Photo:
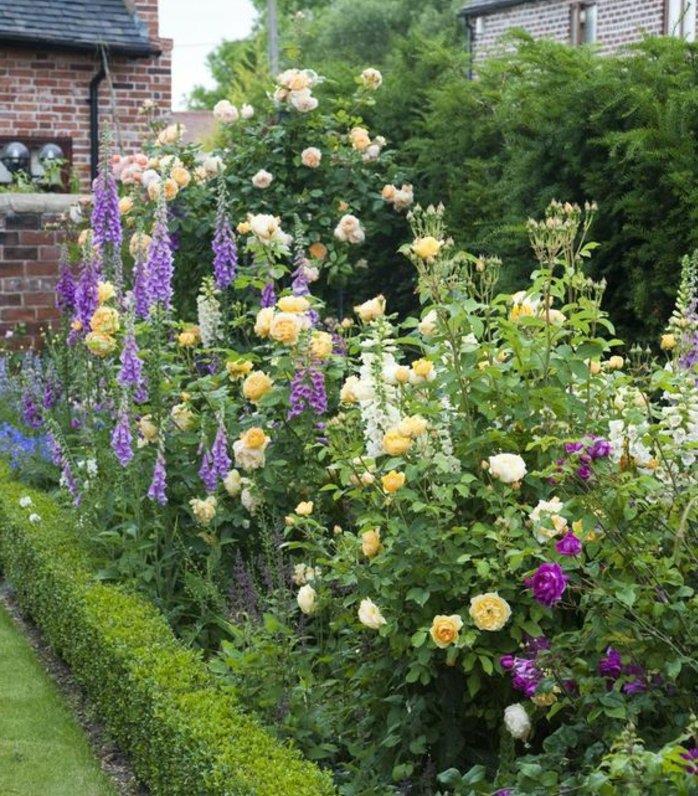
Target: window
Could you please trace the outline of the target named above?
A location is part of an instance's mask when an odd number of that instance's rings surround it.
[[[695,41],[696,37],[696,0],[665,0],[665,32],[669,35],[678,37],[690,41]]]
[[[584,3],[578,2],[571,5],[571,43],[575,45],[588,44],[596,42],[597,38],[597,7],[595,3]]]

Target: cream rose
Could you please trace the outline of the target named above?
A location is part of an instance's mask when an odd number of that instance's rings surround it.
[[[316,147],[308,147],[301,152],[301,161],[304,166],[314,169],[319,167],[322,157],[322,152]]]
[[[351,214],[344,214],[341,218],[334,230],[334,237],[343,242],[354,244],[360,244],[364,242],[365,238],[365,233],[358,218]]]
[[[296,344],[301,330],[301,322],[297,314],[281,312],[273,316],[269,330],[269,336],[273,339],[285,345],[291,346]]]
[[[261,400],[265,395],[269,393],[273,386],[273,380],[267,374],[262,371],[255,371],[249,374],[244,382],[242,391],[245,398],[255,403]]]
[[[316,600],[317,594],[314,588],[308,584],[304,584],[299,590],[297,596],[297,603],[300,609],[304,614],[309,615],[313,614],[317,608]]]
[[[506,728],[513,737],[518,740],[526,740],[532,729],[532,725],[529,717],[524,707],[519,703],[515,703],[505,708],[504,715],[504,723]]]
[[[238,109],[226,99],[218,101],[213,109],[213,115],[220,122],[228,124],[236,122],[239,117]]]
[[[512,484],[521,481],[524,477],[527,471],[525,463],[520,455],[508,453],[502,453],[489,457],[488,461],[489,465],[489,470],[493,477],[506,484]]]
[[[365,324],[385,315],[386,302],[385,297],[381,294],[354,307],[354,311]]]
[[[261,168],[252,178],[252,182],[253,186],[259,189],[264,189],[268,187],[272,184],[273,179],[273,175],[267,171]]]
[[[378,607],[368,598],[364,598],[361,602],[358,611],[358,617],[360,622],[365,626],[374,630],[378,630],[387,623]]]
[[[508,603],[495,592],[488,592],[471,598],[470,603],[469,613],[477,628],[481,630],[496,631],[502,629],[509,619],[511,615],[511,609]]]

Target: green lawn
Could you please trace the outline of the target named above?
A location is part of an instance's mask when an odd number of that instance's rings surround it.
[[[0,605],[0,795],[5,796],[115,796],[116,792],[101,771],[89,747],[83,731],[76,723],[53,682],[47,677],[29,644],[14,625],[4,608]]]

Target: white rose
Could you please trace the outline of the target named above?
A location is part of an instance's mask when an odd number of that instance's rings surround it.
[[[240,496],[240,500],[242,505],[250,514],[254,514],[261,505],[262,501],[258,496],[254,494],[250,486],[251,482],[247,479],[242,479],[243,487]]]
[[[367,627],[374,630],[379,630],[381,626],[387,623],[380,610],[368,597],[361,601],[358,611],[358,617],[361,623]]]
[[[252,183],[256,188],[260,189],[264,189],[268,187],[272,183],[273,179],[273,175],[267,171],[261,168],[252,178]]]
[[[221,100],[213,107],[213,114],[216,119],[224,123],[233,123],[237,121],[239,117],[238,109],[227,100]]]
[[[316,147],[308,147],[301,152],[301,161],[303,165],[309,168],[316,168],[320,165],[322,154],[320,150]]]
[[[203,162],[203,168],[206,174],[211,177],[219,174],[223,168],[223,162],[220,156],[208,156]]]
[[[355,244],[363,243],[365,239],[365,234],[359,220],[356,216],[349,214],[345,214],[340,220],[334,231],[334,235],[339,241]]]
[[[527,472],[524,460],[518,454],[502,453],[489,457],[489,468],[492,476],[506,484],[509,484],[521,481]]]
[[[528,737],[532,729],[532,725],[528,715],[524,707],[519,703],[515,703],[505,708],[504,715],[504,723],[508,731],[515,739],[524,740]]]
[[[254,115],[254,109],[252,105],[248,104],[244,104],[241,106],[240,113],[241,117],[246,120],[251,119]]]
[[[236,469],[232,469],[227,474],[223,480],[223,485],[227,492],[231,497],[235,497],[240,493],[242,480],[240,474]]]
[[[297,602],[300,609],[304,614],[310,615],[314,613],[317,607],[316,602],[316,592],[313,587],[308,584],[306,584],[299,589],[297,596]]]
[[[365,149],[362,155],[362,160],[365,162],[372,162],[378,159],[380,155],[381,149],[380,145],[374,141]]]
[[[301,113],[306,113],[316,109],[318,106],[318,100],[311,95],[310,89],[305,89],[298,91],[292,91],[289,96],[289,101],[294,109]]]
[[[147,190],[151,183],[156,182],[160,180],[160,176],[155,169],[146,169],[141,176],[141,183]]]
[[[366,68],[361,74],[361,81],[365,87],[371,90],[376,90],[382,85],[382,75],[380,71],[374,68]]]
[[[420,322],[417,327],[419,333],[425,336],[430,336],[436,333],[438,316],[436,310],[430,310],[424,318]]]

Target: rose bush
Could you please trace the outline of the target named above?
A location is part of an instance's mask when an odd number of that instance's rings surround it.
[[[217,159],[214,172],[229,174],[226,191],[176,143],[177,129],[159,132],[160,157],[102,164],[89,228],[79,232],[79,273],[65,262],[57,292],[65,327],[50,343],[45,375],[24,385],[22,402],[49,438],[63,486],[106,562],[101,575],[143,590],[161,607],[178,633],[213,654],[210,666],[268,723],[332,769],[341,793],[589,792],[625,793],[657,781],[688,794],[695,768],[696,560],[698,393],[696,386],[696,258],[685,260],[683,286],[657,362],[645,349],[623,350],[601,306],[604,288],[583,270],[595,247],[586,238],[596,208],[552,203],[543,220],[527,222],[535,261],[529,285],[514,295],[498,293],[499,260],[457,251],[445,228],[441,206],[411,210],[412,241],[400,249],[414,270],[420,316],[397,320],[383,296],[358,296],[352,317],[332,317],[310,287],[338,263],[312,254],[329,229],[340,247],[361,245],[375,218],[366,213],[308,205],[292,220],[254,194],[286,183],[268,162],[272,181],[256,188],[257,164],[249,163],[244,177]],[[291,69],[278,78],[275,100],[287,113],[313,119],[316,76]],[[174,311],[176,273],[188,269],[187,240],[212,251],[195,300],[181,317]],[[178,221],[171,202],[194,194],[219,203],[216,218],[197,214],[193,197],[185,225]],[[346,141],[358,152],[375,145],[368,132],[351,122]],[[302,170],[308,137],[298,135],[288,169]],[[225,124],[237,124],[242,114],[223,104],[216,112]],[[322,157],[328,171],[349,168],[342,158]],[[113,172],[127,185],[129,203],[120,202]]]

